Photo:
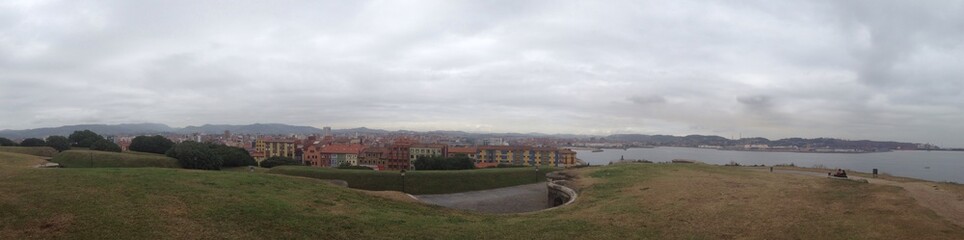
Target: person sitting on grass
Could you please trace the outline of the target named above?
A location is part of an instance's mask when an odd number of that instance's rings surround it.
[[[828,173],[829,176],[840,177],[846,178],[847,176],[845,171],[841,169],[837,169],[835,173],[831,175],[831,173]]]

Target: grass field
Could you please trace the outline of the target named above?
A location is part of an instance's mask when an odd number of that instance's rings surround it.
[[[0,147],[0,152],[8,152],[25,154],[38,156],[45,157],[52,157],[58,153],[56,149],[49,147],[30,147],[8,146]]]
[[[488,169],[448,171],[408,171],[404,179],[406,193],[415,194],[432,194],[451,193],[498,188],[539,182],[545,180],[545,173],[552,170],[544,168],[537,172],[532,168],[494,168]],[[298,166],[284,166],[272,168],[269,173],[324,179],[338,179],[348,181],[349,187],[367,190],[380,191],[390,190],[397,191],[402,191],[402,178],[398,172],[386,171],[335,169]]]
[[[694,164],[629,164],[569,170],[582,178],[575,180],[582,193],[573,205],[536,213],[501,215],[478,214],[373,196],[361,191],[330,186],[317,179],[258,173],[151,168],[32,169],[28,166],[40,161],[36,156],[0,152],[0,239],[46,238],[97,239],[196,239],[200,238],[257,239],[298,238],[327,239],[730,239],[964,239],[964,230],[919,206],[899,188],[753,170]]]
[[[52,162],[58,163],[67,168],[109,168],[120,167],[124,168],[135,167],[179,168],[177,160],[160,154],[131,152],[126,152],[122,153],[86,150],[68,150],[54,156]]]

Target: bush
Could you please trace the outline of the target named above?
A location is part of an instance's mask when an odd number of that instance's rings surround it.
[[[171,140],[159,135],[153,136],[138,136],[132,139],[129,149],[133,151],[155,153],[163,154],[167,152],[174,144]]]
[[[355,166],[347,164],[343,164],[341,165],[336,168],[341,169],[347,169],[364,170],[375,170],[371,168],[364,166]]]
[[[73,145],[73,146],[80,147],[89,148],[96,141],[106,139],[100,135],[99,135],[92,131],[88,130],[82,131],[76,131],[69,135],[68,138]]]
[[[278,156],[274,156],[276,157],[271,157],[264,160],[260,163],[260,166],[264,168],[271,168],[276,166],[289,165],[303,165],[302,162],[291,158]]]
[[[108,140],[104,139],[101,139],[96,141],[91,144],[89,149],[92,150],[102,151],[117,152],[121,152],[121,148],[116,144]]]
[[[0,137],[0,146],[17,146],[17,143],[9,139]]]
[[[177,159],[179,164],[184,168],[191,169],[216,170],[220,170],[224,160],[218,155],[207,144],[189,141],[174,145],[166,154],[168,156]]]
[[[448,158],[444,157],[419,157],[414,163],[415,169],[420,170],[456,170],[473,169],[475,168],[474,161],[466,156],[460,156]]]
[[[70,147],[69,141],[66,137],[62,136],[51,136],[46,139],[47,146],[51,147],[61,152],[69,149]]]
[[[222,163],[222,167],[229,167],[252,166],[256,166],[257,163],[244,148],[232,147],[216,144],[209,144],[209,146],[216,154],[220,156],[223,161]]]
[[[20,146],[29,147],[33,147],[46,146],[46,142],[44,140],[36,138],[26,138],[28,139],[24,139],[20,144]]]

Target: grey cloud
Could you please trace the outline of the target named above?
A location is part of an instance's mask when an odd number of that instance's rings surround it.
[[[31,7],[0,3],[0,102],[17,106],[0,108],[0,128],[28,128],[83,123],[160,122],[178,126],[209,123],[281,122],[319,126],[350,127],[366,126],[393,129],[477,129],[520,132],[708,134],[730,135],[735,132],[771,137],[799,136],[888,139],[964,145],[956,125],[964,119],[964,59],[962,3],[951,2],[851,1],[712,2],[696,1],[623,1],[589,2],[487,1],[481,2],[433,1],[400,2],[292,0],[276,2],[108,1],[89,2],[71,1],[33,2]]]
[[[754,95],[752,96],[745,96],[737,97],[736,100],[747,107],[753,109],[759,109],[764,110],[768,109],[772,106],[772,102],[771,97],[764,95]]]
[[[662,96],[656,95],[653,95],[649,96],[635,96],[628,98],[628,100],[636,104],[645,105],[666,103],[666,99]]]

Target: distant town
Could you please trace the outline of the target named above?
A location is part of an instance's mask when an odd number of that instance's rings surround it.
[[[65,135],[71,131],[93,128],[118,145],[123,151],[127,151],[133,138],[145,135],[160,135],[176,143],[191,141],[219,144],[245,149],[258,162],[273,157],[286,157],[300,161],[305,165],[320,167],[359,166],[380,170],[393,170],[412,169],[414,160],[424,157],[445,157],[466,156],[473,160],[477,168],[495,167],[500,164],[525,166],[544,165],[564,167],[582,164],[576,156],[576,150],[599,150],[609,148],[684,147],[747,151],[853,153],[876,152],[900,150],[948,150],[930,144],[861,140],[856,141],[827,138],[806,139],[794,138],[771,140],[764,138],[752,138],[730,139],[717,136],[692,135],[684,136],[625,134],[610,135],[605,137],[576,135],[518,134],[512,133],[496,134],[471,133],[455,131],[438,131],[426,132],[377,130],[364,128],[333,130],[329,127],[320,128],[274,124],[230,125],[208,125],[178,129],[159,124],[124,124],[120,125],[81,125],[39,129],[0,131],[0,136],[17,140],[54,135]]]

